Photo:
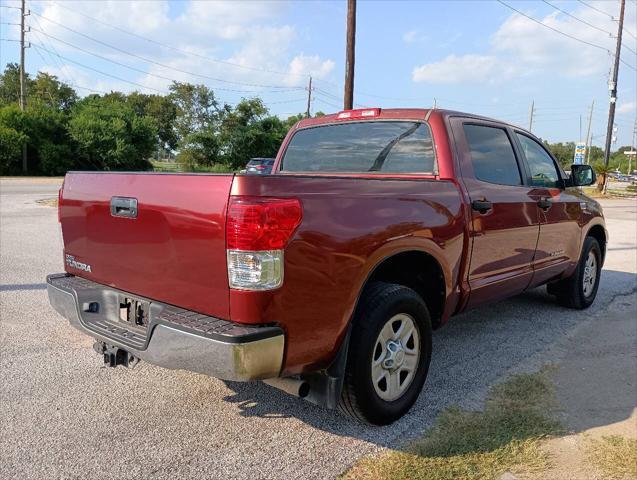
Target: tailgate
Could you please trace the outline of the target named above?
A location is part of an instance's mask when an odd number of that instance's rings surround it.
[[[229,293],[226,262],[225,235],[225,221],[226,209],[233,175],[126,173],[77,173],[66,174],[60,206],[60,216],[65,249],[65,267],[67,272],[138,295],[224,319],[229,319]],[[120,207],[133,206],[137,202],[134,212],[120,212]],[[111,203],[116,205],[116,216],[111,213]]]

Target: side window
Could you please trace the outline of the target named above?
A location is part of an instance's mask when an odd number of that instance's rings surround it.
[[[521,185],[522,183],[518,164],[507,132],[502,128],[465,124],[464,131],[469,146],[473,168],[477,179],[491,183],[507,185]]]
[[[561,185],[560,179],[554,163],[552,159],[542,146],[532,139],[522,134],[515,132],[518,138],[530,169],[531,175],[531,181],[533,186],[552,188],[559,188]]]

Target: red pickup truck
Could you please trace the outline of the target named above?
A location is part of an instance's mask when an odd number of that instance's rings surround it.
[[[574,165],[567,176],[538,139],[521,128],[481,116],[435,109],[362,109],[302,120],[287,134],[270,175],[69,172],[59,193],[59,214],[64,242],[65,272],[47,277],[50,304],[71,324],[96,339],[95,348],[109,366],[134,366],[140,359],[167,368],[184,369],[228,380],[259,380],[372,424],[388,424],[411,408],[425,382],[432,352],[431,334],[454,314],[543,285],[566,307],[586,309],[596,296],[608,238],[600,205],[580,192],[579,186],[592,184],[596,178],[589,165]]]

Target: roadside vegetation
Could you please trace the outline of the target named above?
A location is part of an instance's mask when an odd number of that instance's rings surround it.
[[[538,373],[517,375],[490,390],[483,411],[468,411],[453,407],[446,410],[439,417],[434,427],[421,439],[408,446],[402,451],[393,451],[377,457],[362,459],[343,477],[347,480],[370,479],[405,480],[416,480],[497,479],[506,472],[536,474],[544,471],[550,467],[549,454],[541,448],[543,439],[564,432],[554,413],[555,409],[553,387],[544,370]]]
[[[598,468],[604,474],[605,478],[618,480],[630,478],[631,479],[637,478],[637,439],[626,438],[618,435],[614,435],[591,440],[587,453],[591,464]]]
[[[220,101],[213,90],[205,86],[174,82],[169,86],[169,95],[154,95],[137,92],[126,94],[117,91],[80,97],[73,87],[44,72],[39,72],[34,78],[27,74],[27,110],[23,113],[19,107],[19,69],[17,64],[9,63],[0,75],[0,175],[17,175],[22,173],[22,146],[27,145],[29,175],[61,175],[70,170],[153,170],[152,159],[169,159],[168,163],[179,165],[174,171],[234,171],[244,168],[250,157],[273,157],[287,132],[303,115],[292,116],[285,120],[270,114],[260,98],[247,98],[232,106]],[[163,170],[161,162],[157,162],[157,168]]]
[[[303,115],[291,116],[284,120],[270,114],[260,97],[247,98],[232,106],[220,101],[213,90],[203,85],[173,82],[167,95],[112,92],[81,97],[72,86],[45,72],[40,72],[34,77],[26,75],[28,109],[23,113],[19,107],[19,69],[16,63],[8,63],[0,77],[0,175],[18,175],[22,173],[22,146],[27,145],[29,175],[62,175],[70,169],[87,170],[139,170],[228,172],[242,169],[251,157],[274,157],[286,133]],[[572,142],[545,144],[567,170],[572,161],[576,143]],[[627,169],[627,161],[623,151],[631,147],[622,147],[612,154],[609,170]],[[603,149],[593,146],[589,158],[594,165],[602,164]]]

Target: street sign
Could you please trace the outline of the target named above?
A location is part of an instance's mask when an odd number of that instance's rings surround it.
[[[576,145],[573,163],[576,164],[583,164],[586,156],[586,144],[582,142],[578,142]]]

